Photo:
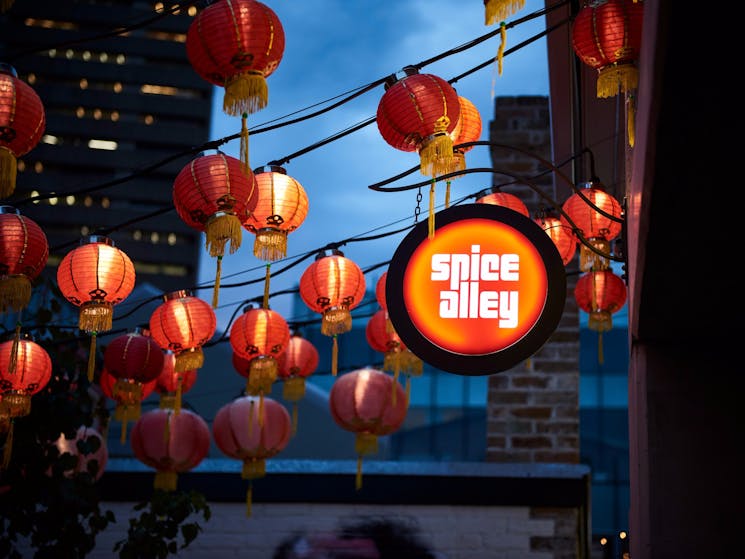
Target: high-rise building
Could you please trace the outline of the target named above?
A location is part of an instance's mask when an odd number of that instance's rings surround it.
[[[172,188],[175,176],[209,138],[213,86],[194,73],[186,56],[185,37],[196,7],[176,9],[174,3],[131,0],[50,0],[41,2],[17,2],[0,17],[0,61],[10,65],[38,94],[45,108],[46,128],[40,144],[18,160],[17,185],[13,196],[2,204],[14,206],[23,214],[43,225],[50,247],[48,270],[54,270],[59,260],[89,234],[106,235],[134,261],[138,284],[148,283],[165,292],[197,285],[200,233],[186,226],[173,209]]]

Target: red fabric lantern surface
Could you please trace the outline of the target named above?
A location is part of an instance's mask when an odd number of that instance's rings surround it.
[[[575,52],[582,62],[598,71],[597,96],[601,98],[616,96],[620,92],[625,92],[636,88],[638,83],[638,71],[635,64],[639,56],[641,44],[644,3],[636,0],[605,0],[601,1],[585,2],[578,12],[572,24],[572,45]]]
[[[198,13],[187,30],[186,53],[191,65],[198,75],[208,82],[224,87],[223,109],[225,113],[233,116],[253,113],[265,107],[268,101],[268,89],[265,79],[276,70],[284,54],[285,38],[283,27],[275,12],[263,3],[253,0],[217,0]]]
[[[258,201],[251,215],[243,222],[243,226],[255,236],[253,252],[257,258],[267,261],[274,261],[285,257],[287,250],[287,235],[297,229],[304,221],[308,214],[309,204],[307,193],[298,181],[287,175],[284,168],[277,166],[270,166],[253,170],[257,183]]]
[[[44,107],[38,95],[31,87],[17,77],[15,69],[8,64],[0,63],[0,200],[10,197],[15,190],[17,173],[17,159],[32,150],[40,141],[46,127]]]
[[[104,395],[116,403],[113,419],[122,422],[122,431],[121,440],[123,444],[126,440],[126,428],[128,421],[136,421],[141,415],[141,402],[147,398],[156,388],[157,379],[144,383],[130,379],[123,381],[111,374],[104,367],[99,374],[99,384]],[[132,386],[124,387],[124,381]]]
[[[188,290],[180,290],[164,295],[164,302],[153,311],[149,323],[150,334],[163,350],[172,350],[175,354],[175,371],[181,372],[201,368],[204,363],[204,358],[202,346],[212,338],[215,332],[217,323],[215,312],[209,303],[195,296]]]
[[[298,333],[294,333],[290,338],[285,352],[279,361],[278,378],[283,381],[283,391],[282,395],[284,399],[292,402],[292,432],[295,433],[297,429],[297,403],[305,396],[306,378],[312,375],[318,367],[320,358],[317,350],[313,343]]]
[[[208,454],[210,443],[210,430],[205,420],[197,414],[188,410],[182,410],[177,414],[168,409],[155,409],[144,413],[133,427],[131,435],[131,447],[136,458],[146,465],[157,470],[154,481],[154,488],[169,491],[176,491],[178,474],[194,469]]]
[[[216,445],[226,456],[243,461],[242,478],[250,480],[247,495],[247,516],[251,515],[252,493],[252,480],[266,476],[266,460],[275,456],[285,449],[291,437],[291,421],[287,410],[279,402],[266,397],[260,415],[258,402],[254,396],[244,396],[236,399],[219,409],[213,420],[212,432]]]
[[[578,279],[575,287],[574,294],[577,305],[584,311],[588,313],[588,329],[599,332],[598,345],[599,362],[603,363],[602,338],[602,333],[612,329],[612,315],[620,310],[626,302],[627,296],[627,289],[623,280],[609,269],[586,272]]]
[[[11,310],[17,312],[25,308],[30,301],[32,293],[32,283],[40,274],[48,260],[48,243],[46,235],[36,222],[24,216],[15,208],[8,206],[0,206],[0,315]]]
[[[329,405],[332,418],[342,429],[355,433],[355,450],[358,456],[356,482],[356,488],[361,489],[362,459],[364,455],[376,453],[378,449],[378,437],[391,434],[400,428],[406,416],[407,407],[405,395],[400,385],[384,372],[377,369],[367,367],[343,374],[336,379],[329,392]],[[395,405],[392,390],[392,384],[398,393]]]
[[[179,413],[181,409],[182,395],[189,391],[193,386],[197,379],[198,369],[180,372],[175,371],[175,355],[170,349],[164,352],[163,366],[161,371],[156,380],[156,385],[155,389],[160,395],[160,408],[173,409],[175,413]]]
[[[562,259],[565,266],[573,259],[576,252],[576,239],[571,228],[569,227],[557,217],[544,212],[534,220],[547,234],[551,239],[556,247]]]
[[[387,271],[384,271],[376,283],[375,292],[376,299],[380,307],[387,313],[386,289]]]
[[[479,112],[475,105],[469,100],[462,96],[458,97],[460,108],[460,116],[454,130],[451,135],[454,146],[465,143],[475,142],[480,139],[482,131],[482,120]],[[465,147],[454,147],[453,152],[453,158],[451,164],[450,172],[454,172],[466,170],[465,153],[472,150],[474,146],[467,146]]]
[[[518,11],[523,8],[525,4],[525,0],[484,0],[485,12],[485,25],[491,25],[502,22],[510,16],[514,14]]]
[[[622,230],[622,207],[614,197],[607,193],[601,183],[593,180],[584,184],[583,188],[569,197],[562,206],[563,211],[569,219],[562,215],[560,219],[567,226],[574,231],[575,227],[587,242],[605,254],[610,254],[610,241],[618,237]],[[580,243],[580,271],[607,269],[610,264],[609,258],[598,254],[583,243]],[[601,213],[598,209],[606,214]]]
[[[318,254],[315,260],[301,275],[299,286],[300,296],[308,308],[322,315],[321,324],[321,333],[333,337],[332,374],[336,374],[338,353],[337,335],[350,331],[352,327],[351,311],[361,303],[366,292],[366,285],[364,273],[355,262],[345,257],[341,251],[335,249],[329,256],[323,252]]]
[[[97,429],[83,425],[78,428],[75,437],[68,440],[63,432],[54,444],[60,455],[67,453],[78,458],[75,467],[64,472],[65,477],[72,477],[77,474],[86,473],[91,475],[95,480],[99,480],[104,473],[108,460],[108,449],[105,439]],[[81,451],[79,445],[86,451]]]
[[[260,396],[260,404],[263,405],[264,395],[271,393],[271,386],[277,378],[279,362],[289,343],[291,333],[287,323],[280,313],[266,308],[249,308],[235,320],[230,330],[230,343],[233,350],[233,364],[237,372],[247,379],[246,392],[253,396]]]
[[[521,199],[515,195],[505,192],[497,191],[495,192],[487,192],[476,199],[476,203],[497,205],[508,208],[521,214],[527,217],[531,217],[527,207]]]
[[[175,208],[181,219],[190,227],[206,234],[206,247],[210,255],[217,258],[217,269],[213,297],[213,307],[217,308],[222,261],[227,243],[231,254],[240,247],[242,239],[242,223],[250,216],[258,201],[258,192],[256,180],[251,169],[244,169],[240,160],[220,153],[210,155],[203,155],[193,160],[181,170],[174,180],[172,195]]]

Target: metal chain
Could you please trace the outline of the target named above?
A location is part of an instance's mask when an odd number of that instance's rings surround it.
[[[414,222],[418,224],[418,219],[421,212],[421,208],[420,206],[423,198],[421,190],[421,185],[418,189],[417,197],[416,198],[417,204],[414,211]]]

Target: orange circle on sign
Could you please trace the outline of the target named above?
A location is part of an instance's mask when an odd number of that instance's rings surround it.
[[[514,344],[530,332],[540,318],[546,303],[548,291],[548,278],[545,264],[534,244],[520,232],[507,224],[489,219],[473,218],[454,222],[437,229],[435,237],[420,244],[412,254],[404,270],[403,293],[407,312],[413,324],[427,340],[449,352],[467,355],[482,355],[498,352]]]

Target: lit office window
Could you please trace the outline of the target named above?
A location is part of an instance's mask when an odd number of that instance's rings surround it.
[[[96,149],[112,151],[118,149],[118,143],[115,141],[94,139],[88,140],[88,147],[92,149]]]

